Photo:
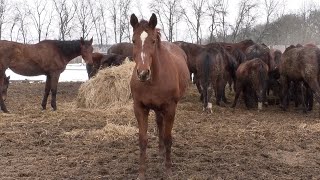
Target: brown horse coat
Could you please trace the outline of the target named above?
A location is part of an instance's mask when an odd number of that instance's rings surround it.
[[[118,66],[122,64],[127,57],[123,55],[111,53],[109,54],[105,54],[96,52],[92,54],[92,56],[93,64],[86,64],[86,68],[88,75],[89,78],[95,76],[99,69],[102,69],[108,67],[114,66]],[[132,57],[128,57],[129,60],[132,61]]]
[[[159,132],[159,150],[165,157],[166,174],[170,176],[172,163],[171,160],[171,153],[172,137],[171,132],[173,125],[177,104],[186,91],[189,79],[189,73],[186,61],[186,55],[183,50],[174,44],[160,41],[160,32],[155,28],[157,23],[157,17],[153,13],[149,21],[141,20],[139,23],[136,16],[132,13],[130,22],[133,28],[133,35],[132,39],[134,44],[133,49],[133,58],[136,64],[132,76],[130,84],[134,103],[134,112],[138,122],[139,130],[140,162],[139,179],[145,179],[146,164],[147,132],[149,111],[154,109],[156,116],[156,120]]]
[[[9,68],[14,72],[18,74],[27,76],[46,75],[47,77],[45,89],[45,92],[42,103],[42,108],[46,109],[47,98],[50,92],[52,93],[51,104],[53,110],[57,110],[56,102],[57,86],[60,74],[64,71],[69,61],[82,54],[83,59],[88,63],[92,63],[92,53],[93,49],[92,44],[92,39],[89,41],[85,41],[82,37],[80,40],[70,41],[46,40],[40,42],[36,44],[23,44],[4,40],[0,41],[0,90],[2,90],[4,73],[7,68]],[[1,108],[4,112],[8,112],[4,104],[2,96],[0,96],[0,102]]]
[[[212,105],[210,99],[213,91],[215,92],[216,98],[216,105],[220,105],[221,102],[224,95],[224,88],[226,84],[224,79],[225,75],[225,62],[223,58],[223,54],[221,53],[219,49],[214,48],[210,47],[203,48],[203,51],[198,55],[196,60],[197,64],[197,80],[200,86],[201,90],[201,94],[203,102],[203,110],[210,112],[212,112]]]
[[[236,72],[237,79],[236,84],[236,93],[233,105],[231,106],[234,108],[242,91],[243,93],[245,98],[246,98],[247,93],[254,93],[256,98],[257,98],[259,111],[260,109],[261,111],[263,101],[265,101],[266,84],[268,77],[268,67],[266,63],[260,59],[259,58],[255,58],[247,61],[239,65],[239,66]],[[247,107],[249,107],[247,103],[248,99],[245,99],[245,102]]]
[[[118,43],[113,45],[108,49],[107,54],[111,54],[112,53],[122,55],[128,57],[132,57],[133,53],[133,44],[131,43],[125,42],[121,42],[123,43]]]
[[[296,47],[292,45],[287,48],[283,54],[281,59],[280,70],[280,80],[282,87],[282,107],[285,111],[288,105],[288,90],[290,81],[303,81],[307,88],[310,87],[313,92],[318,103],[320,103],[320,88],[319,84],[320,68],[320,49],[316,47]],[[301,88],[302,94],[304,94],[304,88]],[[304,105],[304,111],[306,111],[306,107]],[[304,97],[304,95],[301,96]],[[305,105],[305,103],[302,104]]]

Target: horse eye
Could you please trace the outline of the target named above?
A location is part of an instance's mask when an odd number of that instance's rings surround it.
[[[154,40],[152,42],[154,45],[156,41]]]

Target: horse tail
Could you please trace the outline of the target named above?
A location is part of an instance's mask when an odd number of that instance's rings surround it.
[[[209,52],[206,52],[203,60],[203,71],[204,75],[203,82],[203,95],[204,107],[205,109],[208,105],[208,89],[210,84],[211,68],[212,60],[209,55]]]
[[[262,93],[261,95],[259,91],[258,97],[258,99],[259,97],[258,102],[260,102],[264,101],[265,97],[265,95],[267,87],[268,80],[267,77],[268,76],[265,68],[263,65],[264,63],[261,59],[260,61],[258,70],[259,72],[258,71],[259,84],[261,88],[262,86]]]

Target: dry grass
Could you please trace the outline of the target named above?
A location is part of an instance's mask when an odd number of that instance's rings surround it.
[[[103,108],[103,109],[116,106],[122,106],[128,103],[132,97],[131,98],[130,83],[131,76],[134,68],[135,64],[134,62],[130,62],[126,60],[124,64],[120,66],[108,68],[103,69],[98,72],[96,76],[83,84],[80,87],[77,99],[77,106],[85,108]]]

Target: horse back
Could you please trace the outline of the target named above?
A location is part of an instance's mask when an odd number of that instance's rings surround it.
[[[280,73],[281,74],[288,77],[292,79],[301,80],[306,79],[310,79],[318,76],[320,72],[319,73],[320,61],[320,49],[316,47],[300,47],[296,48],[291,48],[285,51],[282,56],[281,60]]]
[[[190,75],[190,73],[187,64],[187,56],[183,49],[180,48],[180,47],[173,43],[163,41],[162,43],[161,41],[162,47],[166,47],[164,48],[160,48],[163,50],[161,51],[166,51],[168,55],[168,59],[170,59],[168,65],[172,64],[174,67],[178,76],[180,95],[181,96],[185,93],[188,83]]]

